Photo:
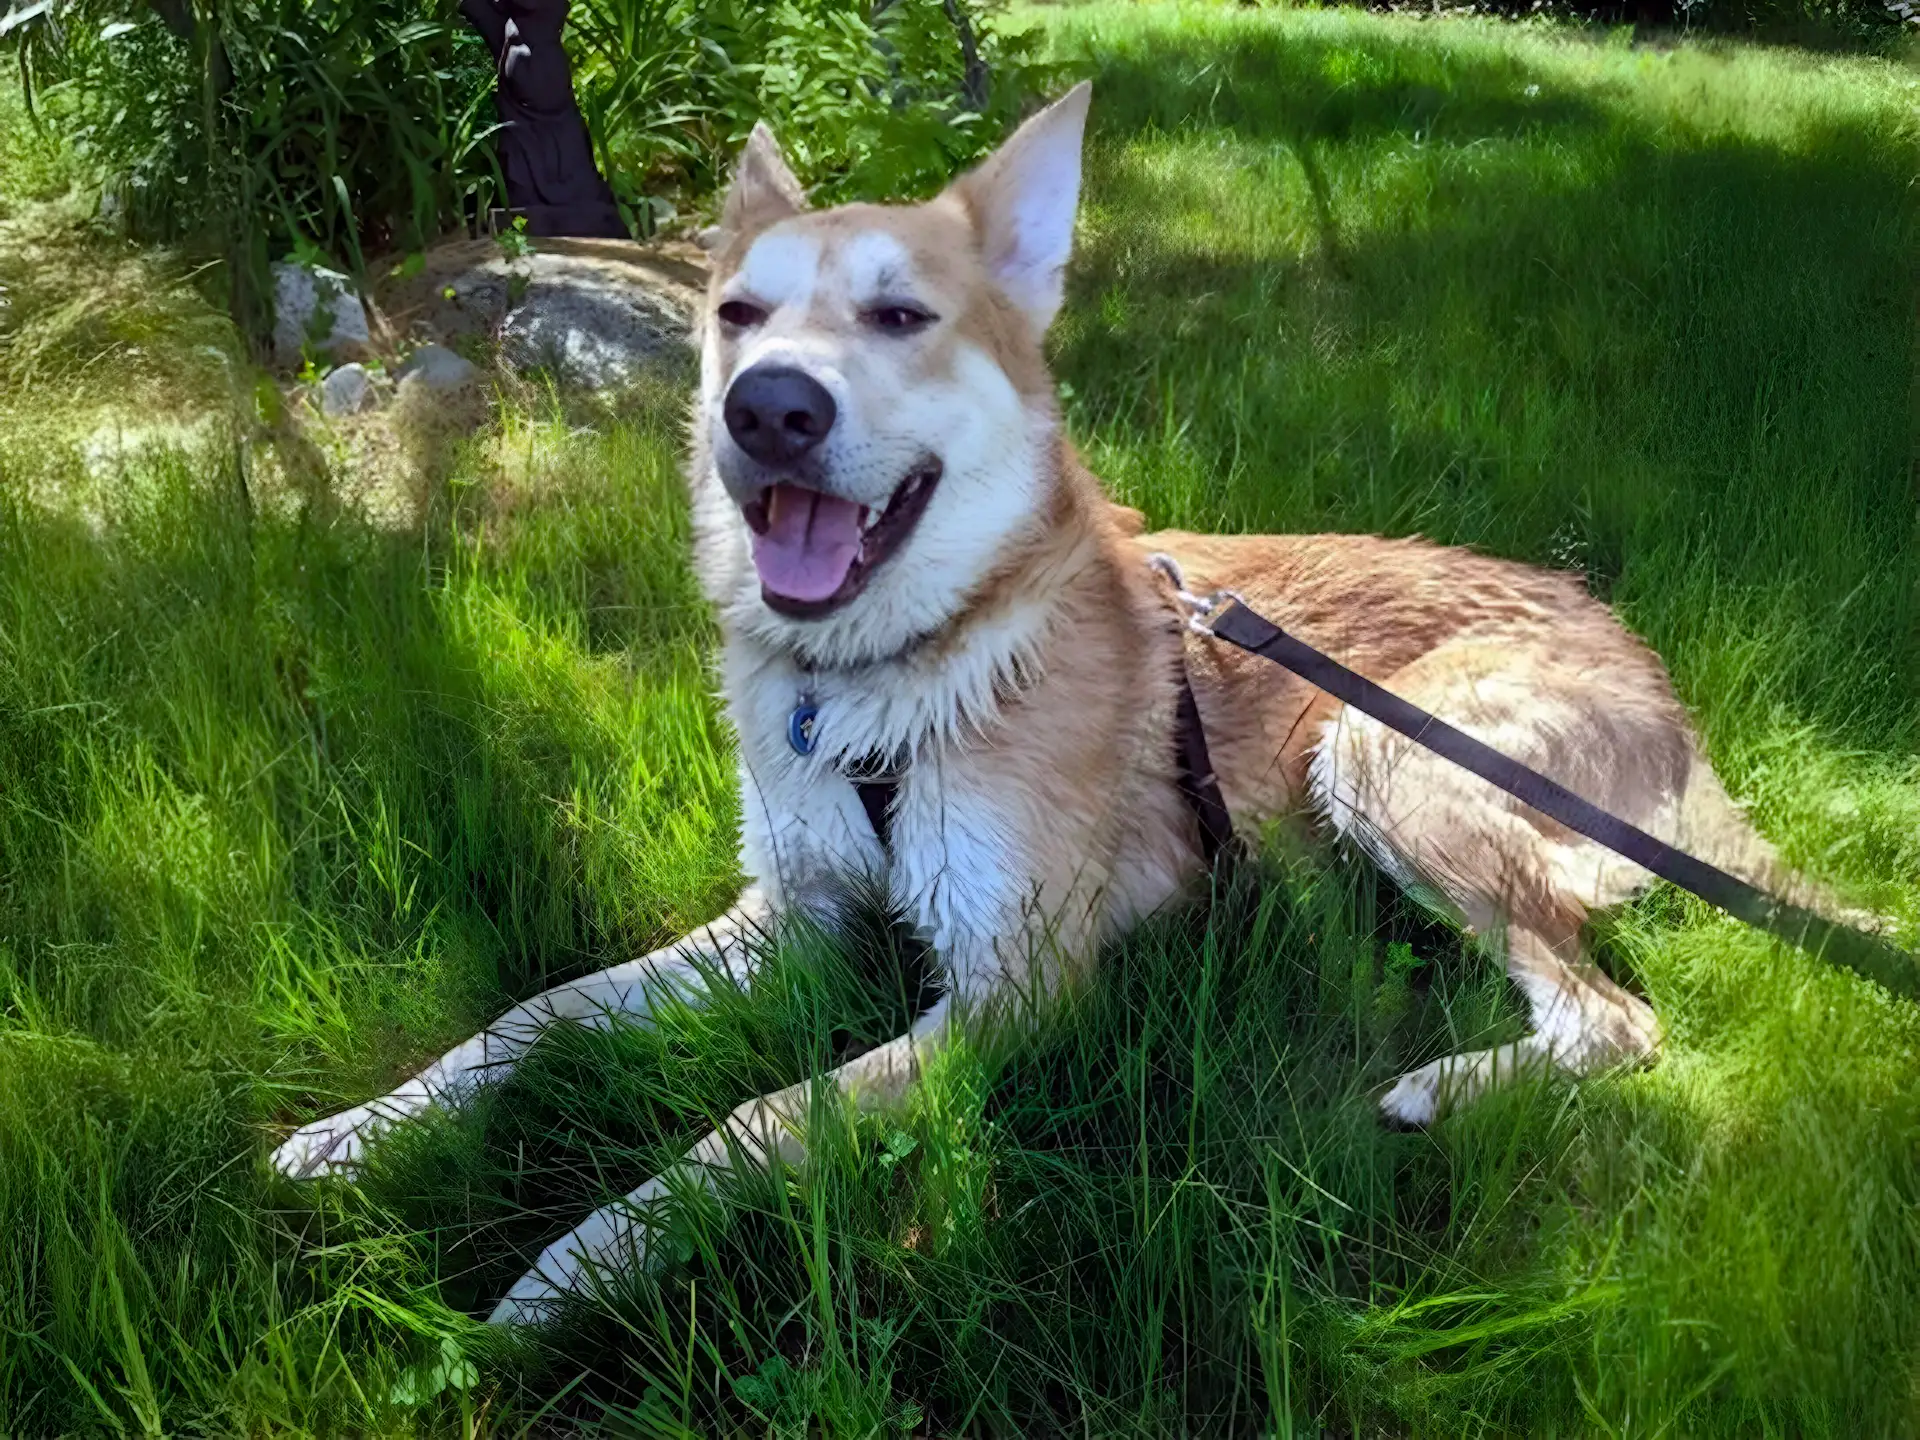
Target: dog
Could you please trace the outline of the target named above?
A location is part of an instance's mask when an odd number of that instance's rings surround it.
[[[715,234],[690,461],[697,569],[721,623],[720,687],[737,738],[745,892],[731,912],[673,946],[538,995],[383,1098],[297,1130],[273,1155],[288,1176],[352,1168],[382,1128],[505,1076],[549,1024],[643,1022],[664,994],[696,1005],[714,983],[752,985],[758,936],[789,914],[834,923],[855,880],[879,882],[937,956],[946,989],[908,1031],[823,1077],[866,1107],[895,1107],[960,1020],[1074,983],[1104,944],[1190,890],[1206,874],[1202,825],[1182,790],[1175,715],[1189,683],[1225,806],[1240,829],[1303,810],[1504,951],[1533,1026],[1517,1043],[1437,1060],[1399,1078],[1380,1102],[1389,1119],[1421,1125],[1511,1076],[1550,1066],[1577,1076],[1653,1056],[1661,1039],[1654,1013],[1582,954],[1582,922],[1645,886],[1648,874],[1263,660],[1184,632],[1166,573],[1197,589],[1229,588],[1308,643],[1634,824],[1778,893],[1824,898],[1783,867],[1716,780],[1661,662],[1573,577],[1408,538],[1143,534],[1139,515],[1110,502],[1065,440],[1042,342],[1061,303],[1077,206],[1089,87],[1082,85],[1026,122],[992,157],[925,204],[811,209],[769,131],[756,128],[739,159]],[[602,1268],[646,1260],[651,1212],[734,1165],[802,1161],[810,1082],[740,1105],[676,1167],[554,1242],[493,1312],[495,1322],[537,1322]]]

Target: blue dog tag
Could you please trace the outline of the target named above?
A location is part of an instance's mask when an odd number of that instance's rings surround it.
[[[809,702],[798,705],[790,714],[787,735],[791,748],[799,755],[806,756],[815,749],[818,706]]]

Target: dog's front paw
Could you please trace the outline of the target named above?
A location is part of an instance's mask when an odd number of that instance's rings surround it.
[[[592,1270],[644,1261],[644,1232],[616,1207],[607,1207],[544,1248],[533,1268],[520,1278],[487,1318],[490,1325],[538,1325],[552,1319],[568,1298],[588,1286]]]
[[[601,1208],[572,1230],[546,1246],[533,1268],[518,1280],[490,1314],[489,1325],[537,1325],[552,1319],[569,1297],[579,1294],[595,1282],[596,1273],[637,1272],[659,1262],[654,1227],[671,1216],[677,1203],[667,1176],[647,1181],[622,1201]],[[704,1183],[701,1176],[691,1183]]]
[[[275,1169],[292,1179],[307,1179],[326,1174],[350,1173],[363,1162],[367,1144],[397,1121],[411,1119],[427,1107],[428,1097],[395,1094],[308,1124],[297,1130],[275,1149],[270,1160]]]
[[[1435,1062],[1402,1075],[1380,1100],[1379,1104],[1384,1117],[1394,1124],[1410,1127],[1423,1127],[1433,1123],[1440,1111],[1442,1081],[1441,1062]]]

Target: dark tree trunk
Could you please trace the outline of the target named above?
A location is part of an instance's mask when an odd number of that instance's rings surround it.
[[[963,93],[970,108],[976,113],[984,112],[989,99],[991,84],[990,70],[979,52],[975,33],[968,17],[958,0],[943,0],[943,7],[956,33],[963,57]]]
[[[196,23],[188,0],[148,0],[151,7],[171,32],[181,39],[190,43],[196,38]]]
[[[510,209],[525,216],[530,235],[628,237],[609,185],[597,168],[587,128],[573,92],[570,67],[561,40],[569,0],[461,0],[461,13],[482,36],[497,61],[496,103],[504,128],[498,133],[498,152]]]

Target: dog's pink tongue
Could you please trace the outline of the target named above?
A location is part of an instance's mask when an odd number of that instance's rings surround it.
[[[768,528],[752,537],[752,557],[765,588],[785,598],[808,602],[828,599],[842,586],[860,549],[859,507],[856,503],[790,484],[775,485],[768,496]]]

